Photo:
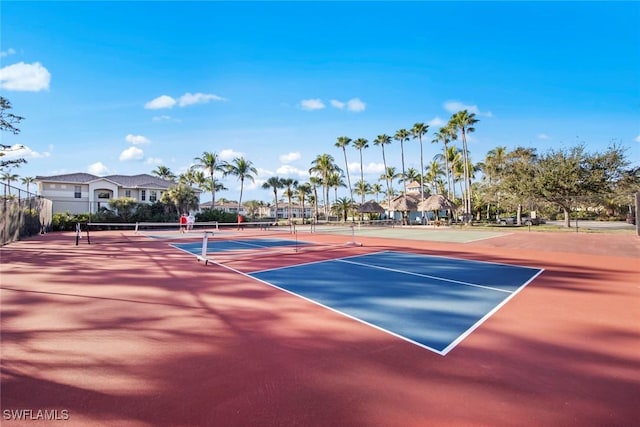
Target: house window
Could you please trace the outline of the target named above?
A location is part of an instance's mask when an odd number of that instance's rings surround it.
[[[56,184],[50,184],[50,189],[55,189],[56,188]]]
[[[108,192],[102,192],[98,193],[98,198],[101,199],[109,199],[110,197],[110,193]]]
[[[125,190],[125,197],[130,198],[131,198],[131,190]]]
[[[82,197],[81,194],[81,186],[74,186],[74,198],[78,199]]]
[[[146,190],[141,190],[141,201],[145,201],[146,199]]]
[[[153,203],[157,201],[157,191],[152,190],[150,193],[149,201]]]

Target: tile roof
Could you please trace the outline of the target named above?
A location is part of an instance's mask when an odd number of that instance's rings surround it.
[[[48,176],[36,176],[36,181],[46,181],[70,183],[86,184],[90,182],[102,179],[111,181],[123,187],[132,188],[142,187],[143,188],[154,188],[165,189],[169,187],[173,182],[166,180],[148,174],[128,175],[118,175],[98,176],[86,173],[72,173],[70,174]]]

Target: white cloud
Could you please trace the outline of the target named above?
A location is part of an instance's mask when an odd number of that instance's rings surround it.
[[[51,156],[50,152],[37,152],[26,146],[18,144],[12,146],[7,149],[3,149],[2,152],[4,154],[3,159],[8,159],[23,158],[46,158]],[[52,149],[51,145],[50,147],[51,151]]]
[[[145,164],[152,165],[159,165],[163,164],[163,162],[161,158],[156,158],[150,157],[145,160]]]
[[[548,135],[544,133],[541,133],[537,135],[537,138],[541,140],[548,140],[550,138],[549,135]]]
[[[435,118],[428,122],[427,124],[429,125],[430,129],[430,131],[433,131],[433,128],[439,128],[444,126],[448,123],[439,117],[435,117]]]
[[[356,112],[360,112],[365,110],[366,104],[358,98],[353,98],[345,102],[347,103],[334,99],[330,100],[330,103],[333,107],[341,110],[346,108],[349,111]],[[321,108],[324,108],[324,104],[323,104]],[[318,100],[313,100],[316,101],[322,101]]]
[[[8,90],[21,91],[29,91],[36,92],[42,90],[48,90],[51,78],[49,71],[38,62],[27,64],[20,62],[0,69],[0,88]]]
[[[640,135],[638,135],[634,140],[635,142],[639,142],[640,144]]]
[[[366,106],[366,104],[358,98],[354,98],[347,101],[347,110],[354,112],[360,112],[365,110]]]
[[[152,119],[152,121],[156,122],[163,121],[167,121],[171,120],[171,116],[165,115],[162,115],[158,116],[154,116]]]
[[[360,172],[360,163],[358,162],[351,162],[349,163],[348,164],[348,170],[351,172]]]
[[[456,113],[462,110],[466,110],[471,113],[475,113],[476,115],[488,117],[493,117],[493,114],[490,112],[481,112],[477,105],[470,105],[464,104],[458,101],[452,101],[446,101],[443,105],[445,110],[451,113]]]
[[[372,162],[364,165],[364,173],[371,174],[382,174],[384,171],[384,164],[382,163],[376,163]]]
[[[177,104],[181,107],[197,104],[207,103],[211,101],[226,101],[226,99],[214,94],[195,93],[195,94],[190,93],[186,93],[180,97]]]
[[[303,110],[311,111],[316,110],[323,109],[325,108],[325,104],[323,103],[321,99],[307,99],[302,101],[301,100],[300,105]]]
[[[289,152],[291,153],[284,154],[279,156],[279,158],[280,162],[285,163],[290,163],[294,161],[298,160],[301,158],[301,154],[298,152]]]
[[[144,107],[146,109],[151,109],[153,110],[158,109],[171,108],[175,106],[177,102],[175,99],[167,95],[162,95],[146,103]]]
[[[12,48],[10,48],[4,51],[0,51],[0,58],[3,57],[7,57],[7,56],[15,54],[17,52]]]
[[[147,138],[141,135],[136,135],[128,134],[125,138],[126,141],[134,145],[138,145],[149,144],[150,140]]]
[[[144,151],[139,148],[135,147],[131,147],[121,152],[119,159],[120,161],[139,160],[143,158],[144,156]]]
[[[225,150],[221,150],[218,154],[220,159],[226,161],[233,160],[234,158],[243,156],[243,153],[234,151],[233,149],[223,149]]]
[[[276,171],[277,174],[282,176],[286,178],[286,177],[297,176],[305,178],[309,176],[309,172],[290,165],[281,165]]]
[[[101,162],[97,162],[88,166],[87,172],[91,174],[100,176],[105,175],[109,173],[109,169],[102,163]]]

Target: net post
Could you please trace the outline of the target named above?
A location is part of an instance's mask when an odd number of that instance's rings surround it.
[[[208,260],[206,255],[207,253],[208,241],[209,235],[210,233],[213,237],[214,232],[204,231],[203,236],[201,252],[200,256],[197,257],[198,261],[203,261],[206,265],[208,264]]]
[[[80,223],[76,223],[76,228],[75,241],[75,245],[78,246],[79,244],[81,230]]]
[[[86,232],[87,244],[91,244],[90,240],[90,236],[89,232],[90,230],[89,223],[87,223],[86,226]]]
[[[134,234],[136,234],[137,236],[139,229],[139,222],[136,222],[135,225]]]

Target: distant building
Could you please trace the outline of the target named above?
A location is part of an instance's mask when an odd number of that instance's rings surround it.
[[[104,207],[109,209],[109,202],[114,199],[123,197],[132,198],[139,202],[151,204],[159,201],[162,195],[174,183],[148,174],[130,175],[111,175],[101,177],[86,173],[73,173],[68,174],[49,176],[36,176],[35,180],[38,186],[38,191],[41,197],[51,200],[53,204],[53,213],[62,213],[67,212],[72,214],[93,213]],[[201,190],[193,188],[199,198]]]

